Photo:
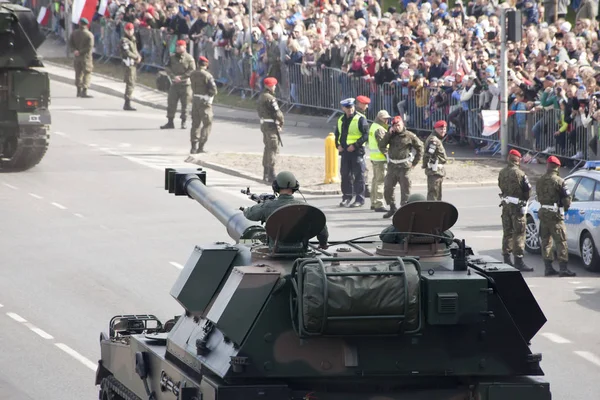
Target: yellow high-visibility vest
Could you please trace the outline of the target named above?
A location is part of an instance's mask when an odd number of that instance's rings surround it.
[[[351,121],[348,128],[348,132],[346,142],[348,146],[354,143],[362,137],[362,134],[359,128],[358,123],[362,115],[357,112]],[[341,138],[342,132],[342,118],[344,118],[344,115],[338,119],[338,131]]]
[[[369,132],[369,141],[370,159],[373,161],[385,161],[386,159],[385,155],[380,152],[375,135],[375,132],[379,129],[386,129],[381,125],[374,122],[371,126]]]

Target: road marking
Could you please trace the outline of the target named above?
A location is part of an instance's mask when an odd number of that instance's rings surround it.
[[[574,353],[585,359],[590,362],[598,366],[600,366],[600,358],[599,358],[595,355],[589,352],[585,351],[574,351]]]
[[[562,337],[556,334],[550,333],[542,333],[542,335],[551,341],[559,344],[572,343],[569,340]]]
[[[579,286],[574,289],[578,290],[593,290],[596,288],[585,286]]]
[[[9,312],[5,313],[11,318],[16,321],[22,323],[27,322],[27,320],[26,320],[17,314],[15,313]]]
[[[579,284],[582,282],[578,281],[569,281],[569,283],[574,284]]]
[[[12,189],[16,189],[14,190],[18,189],[18,188],[14,186],[7,183],[2,183],[7,187],[8,187]]]
[[[74,217],[75,216],[79,218],[84,218],[84,217],[83,215],[78,213],[74,213]]]
[[[180,264],[176,262],[171,261],[170,264],[175,267],[179,269],[183,269],[184,267]]]
[[[0,308],[4,307],[1,303],[0,305]]]
[[[97,369],[97,365],[82,355],[65,344],[61,343],[55,343],[55,347],[56,346],[74,358],[79,361],[87,367],[94,371],[98,370]]]
[[[127,143],[120,143],[119,146],[120,147],[122,148],[131,147],[131,144]]]
[[[51,203],[51,204],[60,209],[64,209],[68,208],[58,203],[54,202]]]
[[[54,131],[53,133],[60,136],[67,136],[67,134],[63,132]]]
[[[33,193],[29,193],[29,195],[37,199],[43,199],[43,197]]]
[[[53,336],[47,333],[46,332],[30,323],[25,323],[26,326],[31,330],[37,334],[41,337],[48,340],[50,339],[54,339]]]
[[[153,147],[148,150],[148,151],[153,152],[162,150],[161,149],[161,147]]]
[[[92,147],[96,147],[99,145],[95,144],[88,144],[88,146]]]
[[[528,287],[531,289],[532,288],[536,288],[539,286],[535,285],[529,285],[528,283]]]

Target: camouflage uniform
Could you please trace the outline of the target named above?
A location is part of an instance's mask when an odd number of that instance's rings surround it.
[[[191,84],[193,93],[192,114],[192,124],[191,133],[192,153],[204,152],[204,146],[207,141],[211,131],[213,116],[212,104],[214,96],[217,94],[217,87],[213,77],[205,66],[200,66],[198,70],[194,71],[191,76]],[[202,129],[199,128],[202,123]]]
[[[427,177],[427,183],[428,189],[427,196],[427,200],[432,201],[442,201],[442,183],[445,176],[445,169],[444,165],[447,161],[445,149],[439,135],[434,130],[425,141],[422,168],[425,169],[425,173]]]
[[[136,39],[134,35],[130,37],[125,33],[121,40],[121,56],[124,66],[124,82],[126,83],[126,87],[124,97],[126,103],[124,108],[131,110],[130,103],[135,86],[136,78],[136,63],[140,56],[138,52]]]
[[[567,269],[568,255],[566,236],[566,227],[564,221],[564,212],[558,207],[564,207],[564,211],[567,212],[571,204],[571,195],[563,179],[559,176],[558,169],[556,168],[545,173],[539,180],[536,188],[537,198],[541,206],[538,212],[540,223],[540,228],[541,248],[545,266],[545,275],[556,275],[556,270],[552,267],[553,257],[553,241],[555,245],[560,268],[559,276],[574,276],[575,274]]]
[[[280,194],[275,200],[263,202],[253,206],[244,209],[243,213],[246,218],[253,221],[258,221],[265,222],[269,216],[275,212],[278,209],[284,206],[294,204],[306,204],[304,201],[295,199],[293,195],[289,194]],[[318,241],[322,245],[326,244],[329,236],[326,224],[322,231],[317,236]]]
[[[396,132],[391,129],[386,133],[379,143],[379,148],[382,153],[387,154],[388,164],[388,168],[384,183],[384,199],[391,209],[382,217],[387,218],[392,216],[396,210],[394,190],[397,182],[401,187],[401,206],[406,203],[410,194],[411,185],[410,174],[411,168],[415,166],[420,162],[423,152],[423,143],[414,133],[404,128],[401,132]],[[413,158],[411,150],[417,151]]]
[[[74,57],[75,83],[77,90],[77,97],[92,97],[87,94],[87,91],[90,85],[91,75],[93,68],[93,60],[92,53],[94,46],[94,36],[88,29],[81,26],[72,33],[69,40],[69,47],[74,51],[78,51],[79,55]]]
[[[501,203],[502,209],[502,224],[503,228],[502,251],[504,262],[513,266],[509,254],[514,253],[514,267],[522,271],[532,271],[533,269],[526,266],[523,260],[524,252],[526,224],[525,209],[532,188],[527,176],[519,167],[519,162],[515,160],[509,160],[507,166],[500,171],[498,178],[498,185],[501,191],[501,195],[503,199]]]
[[[192,56],[186,52],[182,53],[176,53],[171,55],[165,70],[171,79],[177,76],[181,77],[179,83],[173,82],[169,88],[168,97],[167,117],[169,122],[160,128],[164,129],[173,128],[173,121],[177,108],[178,101],[181,101],[181,128],[185,130],[186,124],[187,108],[192,96],[190,77],[195,68],[195,62]]]
[[[267,181],[271,181],[275,179],[276,158],[279,152],[280,139],[278,135],[284,124],[284,116],[278,105],[277,100],[269,88],[265,88],[259,97],[257,109],[260,120],[264,146],[263,161],[263,180]]]

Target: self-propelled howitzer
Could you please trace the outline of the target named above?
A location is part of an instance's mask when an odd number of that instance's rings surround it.
[[[194,198],[225,225],[235,243],[217,242],[195,248],[170,293],[183,306],[183,314],[163,324],[152,315],[123,315],[112,318],[108,334],[101,333],[101,354],[96,379],[103,400],[116,394],[124,399],[318,400],[551,400],[549,384],[541,379],[541,355],[530,352],[529,341],[547,321],[518,270],[491,258],[476,255],[460,239],[448,245],[441,234],[457,223],[457,208],[446,202],[414,202],[401,207],[392,219],[399,234],[404,235],[400,243],[368,241],[331,242],[327,252],[312,246],[308,241],[322,229],[326,218],[320,210],[305,203],[284,206],[269,217],[264,227],[243,219],[241,211],[227,208],[216,192],[207,187],[205,170],[166,170],[165,187],[169,192]]]

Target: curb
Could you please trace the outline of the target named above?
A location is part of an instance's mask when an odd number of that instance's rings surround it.
[[[303,128],[333,129],[333,124],[329,124],[324,122],[314,122],[309,123],[300,121],[289,120],[289,115],[288,113],[285,125]],[[254,117],[246,117],[234,114],[230,115],[226,112],[215,113],[215,117],[219,119],[258,125],[258,116]],[[90,83],[90,89],[98,92],[120,98],[124,98],[124,91],[118,91],[99,84]],[[132,102],[156,109],[167,110],[167,107],[157,103],[139,98],[133,95]],[[74,85],[76,79],[65,77],[61,75],[46,71],[51,79],[64,83]],[[235,107],[231,107],[219,105],[213,105],[213,109],[231,110],[236,111],[251,112],[251,110],[244,109]],[[159,91],[150,87],[136,83],[136,88],[141,88],[150,92],[166,96],[165,92]],[[44,63],[55,68],[69,70],[73,69],[60,64],[57,64],[44,60]],[[105,79],[120,83],[124,82],[102,74],[94,73],[92,74]]]
[[[223,165],[205,161],[190,156],[184,161],[186,162],[208,168],[230,175],[250,180],[255,181],[261,184],[265,184],[261,177],[245,172],[239,171]],[[485,187],[497,185],[497,181],[486,181],[482,182],[447,182],[443,184],[444,187],[451,188]],[[322,190],[305,188],[301,191],[306,194],[319,195],[342,195],[341,189],[334,189]],[[412,187],[427,187],[427,184],[413,184]]]

